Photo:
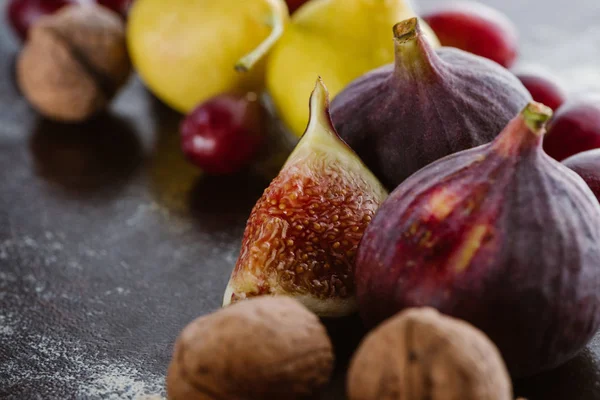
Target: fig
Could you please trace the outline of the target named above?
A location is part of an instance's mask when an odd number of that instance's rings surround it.
[[[551,156],[559,161],[561,161],[571,156],[584,151],[600,148],[600,96],[597,95],[569,100],[559,107],[548,127],[548,133],[544,138],[544,150]]]
[[[485,332],[499,348],[514,377],[527,376],[560,365],[574,356],[593,337],[600,323],[600,206],[590,190],[579,176],[544,153],[541,145],[545,122],[553,112],[547,107],[533,101],[508,125],[492,143],[451,155],[420,170],[399,186],[381,206],[373,221],[366,230],[357,255],[355,274],[359,311],[367,324],[374,324],[408,307],[431,306],[445,314],[466,320]]]
[[[423,18],[435,32],[442,46],[451,46],[490,59],[507,68],[514,64],[518,55],[518,32],[516,27],[506,15],[487,5],[472,1],[461,1],[447,4],[429,13],[424,14]]]
[[[389,45],[389,29],[394,23],[416,15],[407,0],[380,1],[364,0],[320,0],[307,2],[292,15],[291,23],[287,25],[284,33],[273,49],[267,60],[266,85],[277,111],[283,122],[295,135],[301,136],[307,124],[306,95],[312,89],[315,77],[319,74],[326,81],[332,98],[340,92],[348,83],[370,70],[384,65],[393,61],[393,50]],[[434,44],[439,45],[434,34],[429,30],[429,37]],[[253,52],[259,56],[261,50]],[[424,25],[424,29],[430,29]]]
[[[347,315],[356,311],[353,271],[357,248],[363,233],[379,205],[387,196],[387,192],[351,149],[339,138],[330,120],[328,93],[322,81],[318,80],[310,100],[310,119],[307,130],[279,173],[253,208],[245,230],[241,252],[224,295],[223,306],[258,295],[286,295],[294,297],[318,315],[333,317]]]
[[[600,201],[600,148],[579,153],[566,159],[562,163],[580,175],[590,188],[598,200]]]
[[[352,83],[332,101],[332,117],[339,134],[358,154],[375,175],[390,189],[394,188],[414,172],[434,161],[453,153],[490,142],[503,128],[531,99],[528,92],[515,76],[494,62],[454,48],[442,48],[435,50],[424,38],[417,18],[411,18],[394,26],[396,63],[373,71]]]

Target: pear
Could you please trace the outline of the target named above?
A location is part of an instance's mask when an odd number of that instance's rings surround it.
[[[373,69],[393,62],[394,54],[389,33],[393,24],[416,15],[406,0],[322,0],[308,2],[295,12],[283,35],[276,44],[268,57],[266,82],[267,88],[284,123],[298,136],[302,134],[308,120],[308,114],[305,107],[305,94],[311,90],[315,76],[320,75],[327,83],[332,97],[338,93],[349,83],[356,78]],[[438,43],[432,31],[423,23],[423,28],[436,46]]]
[[[240,255],[225,292],[223,305],[259,295],[288,295],[298,300],[318,315],[332,317],[344,316],[356,311],[356,306],[353,272],[356,252],[364,231],[387,194],[383,186],[336,133],[329,114],[329,101],[327,89],[319,77],[310,100],[310,120],[305,133],[281,170],[252,210],[246,227]]]
[[[200,103],[221,93],[260,90],[264,87],[265,63],[263,59],[273,45],[281,36],[289,17],[287,6],[283,0],[210,0],[199,1],[178,0],[135,0],[128,17],[127,38],[130,55],[135,68],[148,88],[164,102],[181,113],[186,113]],[[253,49],[257,52],[243,59],[248,73],[241,73],[233,68],[238,60]]]

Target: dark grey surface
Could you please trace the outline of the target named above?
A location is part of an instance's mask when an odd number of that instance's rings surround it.
[[[163,383],[173,341],[183,326],[196,317],[219,307],[228,276],[237,256],[246,217],[267,182],[249,175],[226,178],[203,177],[183,161],[178,148],[177,126],[180,117],[154,100],[134,78],[107,114],[81,126],[66,126],[43,121],[32,112],[14,85],[13,65],[18,46],[4,25],[0,35],[0,399],[137,398],[143,395],[164,395]],[[565,79],[573,93],[600,87],[600,3],[596,0],[574,0],[562,2],[489,0],[516,20],[523,36],[523,60],[542,63]],[[516,384],[519,394],[535,399],[600,399],[600,337],[579,356],[561,368]],[[335,380],[321,398],[343,399],[343,361],[359,337],[358,322],[351,320],[329,325],[339,347],[340,367]],[[433,3],[421,1],[422,8]]]

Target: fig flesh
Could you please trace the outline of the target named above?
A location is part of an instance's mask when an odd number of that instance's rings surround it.
[[[356,80],[335,98],[332,104],[332,117],[339,134],[358,154],[376,176],[390,189],[394,188],[414,172],[428,164],[450,154],[490,142],[531,99],[530,94],[514,75],[492,61],[452,48],[441,48],[435,51],[423,36],[417,19],[413,18],[394,25],[395,47],[395,64],[375,70]]]
[[[431,306],[446,314],[466,320],[485,332],[499,348],[513,376],[528,376],[559,365],[573,357],[593,337],[600,323],[600,206],[590,190],[579,176],[544,153],[541,146],[544,121],[550,117],[552,110],[538,103],[530,103],[492,143],[449,156],[420,170],[398,187],[382,205],[363,237],[357,257],[355,275],[360,313],[366,322],[374,324],[407,307]]]
[[[225,292],[223,305],[259,295],[288,295],[294,297],[318,315],[335,317],[350,314],[356,311],[353,271],[356,251],[363,233],[379,205],[387,196],[386,191],[350,148],[337,135],[329,118],[327,89],[319,79],[310,100],[310,121],[305,133],[279,174],[265,191],[255,206],[247,223],[240,255]]]

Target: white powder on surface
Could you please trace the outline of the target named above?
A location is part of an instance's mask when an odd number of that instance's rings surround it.
[[[14,331],[12,327],[8,326],[4,326],[0,325],[0,337],[3,336],[12,336],[14,333]]]
[[[130,399],[164,399],[164,376],[147,372],[137,363],[127,359],[126,354],[121,357],[110,358],[104,355],[105,350],[101,344],[89,343],[73,338],[71,334],[60,325],[41,331],[32,325],[32,314],[44,311],[35,307],[24,309],[18,304],[14,304],[19,311],[5,307],[0,307],[0,355],[8,353],[14,355],[0,362],[0,388],[35,387],[49,385],[64,393],[71,394],[76,398],[95,400]],[[47,301],[59,294],[50,292],[46,281],[29,272],[21,278],[22,290],[35,293],[40,299]],[[1,242],[0,247],[7,251],[19,251],[23,246],[34,247],[46,246],[44,242],[25,237],[19,240]],[[14,273],[0,271],[0,291],[15,284],[18,280]],[[131,290],[119,286],[106,293],[115,296],[128,296]],[[46,238],[51,240],[56,236],[47,231]],[[49,244],[57,251],[56,241]],[[60,297],[69,299],[68,295],[63,293]],[[20,344],[18,349],[14,348],[15,343]]]
[[[67,392],[72,392],[76,398],[117,400],[126,399],[164,399],[164,376],[143,372],[127,361],[103,359],[94,354],[94,349],[88,348],[79,341],[65,338],[61,335],[41,335],[33,334],[19,339],[27,354],[18,360],[14,359],[0,365],[0,372],[8,376],[5,386],[36,385],[47,382]],[[9,324],[19,323],[12,315],[0,316],[0,342],[7,342],[10,337],[14,337],[19,330]]]
[[[153,397],[159,399],[163,398],[164,377],[159,376],[147,377],[142,381],[141,374],[137,369],[121,363],[101,367],[92,373],[90,380],[80,387],[77,394],[86,398],[90,397],[95,398],[112,400],[123,399],[136,399]]]

